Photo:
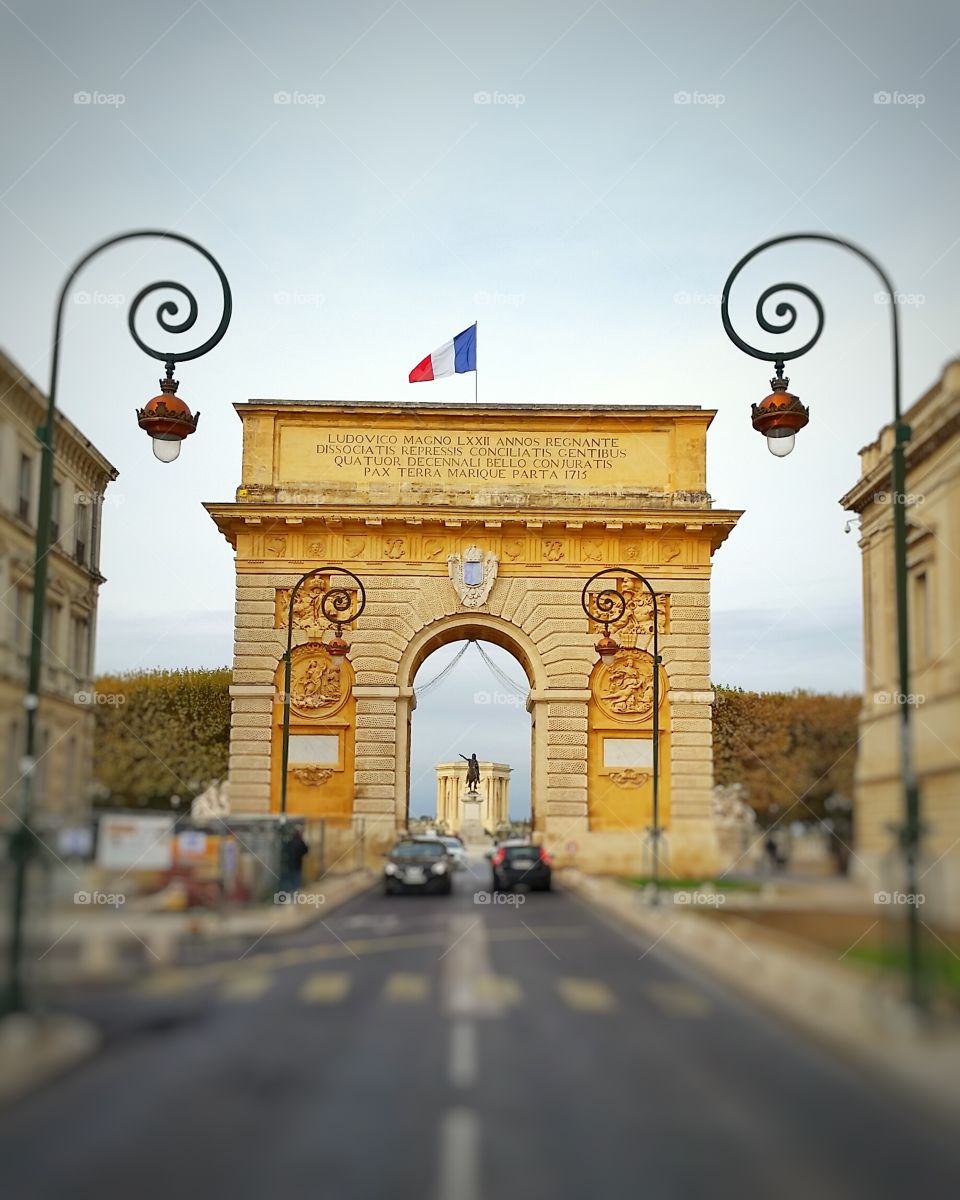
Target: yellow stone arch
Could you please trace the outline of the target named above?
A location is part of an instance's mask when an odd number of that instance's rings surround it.
[[[613,765],[603,741],[640,742],[645,735],[642,712],[611,713],[596,667],[596,636],[579,605],[582,585],[596,570],[620,566],[644,573],[664,601],[661,799],[673,869],[692,874],[712,870],[718,852],[713,816],[709,628],[711,559],[741,514],[715,507],[706,487],[706,434],[714,413],[691,405],[475,405],[251,401],[236,407],[243,421],[243,473],[235,501],[206,507],[236,552],[236,615],[229,784],[234,811],[270,813],[279,792],[277,683],[284,646],[284,598],[300,576],[321,564],[340,565],[361,577],[368,598],[364,615],[349,629],[351,686],[340,707],[296,714],[294,736],[339,738],[337,761],[294,763],[304,777],[290,791],[291,805],[356,825],[373,856],[407,821],[410,717],[415,670],[433,648],[470,636],[500,645],[519,660],[531,685],[533,816],[538,837],[587,866],[643,870],[648,801],[642,765]],[[646,612],[632,603],[632,623],[622,631],[624,650],[644,651]],[[303,601],[299,641],[322,642],[316,606]],[[330,759],[332,741],[315,744]]]

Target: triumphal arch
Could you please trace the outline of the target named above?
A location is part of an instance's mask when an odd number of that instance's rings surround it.
[[[694,406],[543,406],[251,401],[236,406],[243,424],[242,478],[234,502],[206,507],[236,552],[236,618],[229,789],[234,812],[279,810],[283,676],[290,590],[304,573],[320,565],[348,568],[366,588],[366,610],[342,631],[351,651],[342,666],[331,660],[323,591],[350,583],[334,571],[312,578],[295,598],[286,809],[345,827],[362,820],[367,847],[378,847],[407,822],[413,677],[426,657],[443,644],[471,637],[495,643],[513,653],[528,677],[532,734],[532,815],[535,831],[560,859],[616,870],[644,870],[652,799],[652,614],[649,594],[621,579],[628,610],[614,634],[621,648],[610,663],[600,663],[595,647],[600,632],[580,607],[583,583],[603,567],[623,567],[646,575],[658,594],[660,815],[671,868],[685,875],[715,869],[717,848],[712,807],[711,689],[709,667],[711,560],[741,514],[713,507],[705,479],[706,435],[714,412]]]

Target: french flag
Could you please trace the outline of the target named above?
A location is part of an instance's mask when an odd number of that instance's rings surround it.
[[[476,322],[426,357],[410,371],[409,378],[410,383],[429,381],[454,374],[476,371],[476,354],[477,326]]]

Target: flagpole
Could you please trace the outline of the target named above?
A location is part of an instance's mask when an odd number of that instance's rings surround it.
[[[474,372],[475,378],[475,404],[478,403],[478,366],[477,349],[478,327],[478,320],[475,320],[475,368]]]

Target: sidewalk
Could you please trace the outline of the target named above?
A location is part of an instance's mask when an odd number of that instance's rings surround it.
[[[297,891],[287,903],[259,905],[234,909],[169,912],[138,912],[134,907],[105,910],[60,911],[51,915],[44,923],[37,940],[46,940],[51,958],[43,973],[45,981],[59,984],[70,982],[121,982],[145,969],[154,969],[174,962],[184,946],[228,938],[248,938],[252,942],[268,936],[288,933],[303,928],[372,885],[374,875],[363,869],[346,874],[326,877]]]
[[[676,904],[665,894],[654,908],[642,892],[613,879],[585,875],[568,868],[560,874],[562,885],[623,923],[649,936],[660,951],[686,958],[752,1000],[774,1012],[840,1054],[912,1092],[917,1100],[941,1112],[960,1117],[960,1026],[955,1021],[935,1020],[920,1026],[896,982],[838,960],[835,955],[773,931],[725,910],[725,917],[713,919]]]
[[[58,952],[58,959],[44,970],[44,984],[93,983],[117,983],[174,961],[185,943],[213,943],[222,938],[243,937],[254,943],[262,939],[299,930],[372,886],[375,877],[364,869],[345,875],[331,876],[301,890],[292,904],[268,905],[228,913],[192,912],[147,914],[85,911],[81,919],[68,912],[50,916],[45,929]],[[0,1019],[0,1106],[11,1102],[95,1055],[101,1044],[100,1034],[92,1024],[72,1017],[52,1014],[19,1013]],[[58,925],[67,921],[66,934]]]

